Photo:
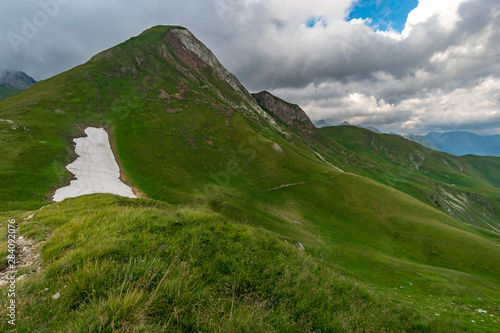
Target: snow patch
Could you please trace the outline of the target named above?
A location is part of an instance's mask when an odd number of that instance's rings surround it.
[[[79,156],[75,161],[65,168],[75,175],[76,179],[71,181],[70,185],[56,190],[53,200],[57,202],[61,201],[65,199],[95,193],[109,193],[132,198],[136,198],[131,188],[125,184],[120,179],[120,170],[110,146],[108,135],[104,129],[90,127],[84,130],[88,137],[73,139],[76,144],[75,151]]]

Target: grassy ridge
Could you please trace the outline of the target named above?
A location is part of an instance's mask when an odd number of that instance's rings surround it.
[[[319,129],[320,133],[346,148],[344,156],[339,166],[400,190],[468,224],[472,224],[491,230],[495,227],[500,230],[500,192],[497,179],[499,159],[486,157],[472,156],[458,157],[426,148],[416,143],[395,135],[379,134],[363,129],[352,126],[336,126]],[[338,153],[335,157],[338,163]]]
[[[309,253],[328,265],[332,265],[345,274],[369,285],[387,298],[411,300],[412,305],[431,315],[438,314],[452,320],[463,323],[482,320],[488,323],[475,326],[474,331],[486,330],[496,325],[496,318],[484,316],[478,320],[474,309],[486,309],[490,315],[498,313],[498,301],[500,297],[499,272],[500,248],[494,234],[485,232],[491,240],[474,235],[474,230],[446,215],[400,192],[351,174],[340,174],[332,178],[314,179],[309,183],[288,187],[266,192],[255,192],[241,200],[229,195],[218,196],[220,203],[214,202],[211,207],[225,216],[230,216],[251,225],[259,226],[303,243]]]
[[[468,287],[470,294],[498,290],[492,293],[492,300],[499,297],[497,281],[500,277],[500,271],[497,263],[500,259],[500,248],[497,243],[478,236],[473,236],[467,227],[453,219],[397,191],[391,191],[376,183],[370,183],[362,178],[353,175],[345,174],[320,182],[316,182],[265,193],[259,202],[253,201],[251,205],[273,213],[275,218],[263,219],[261,224],[280,233],[300,240],[318,257],[337,264],[352,272],[364,281],[393,288],[398,281],[412,277],[412,273],[404,271],[396,272],[403,266],[409,268],[411,272],[419,271],[425,266],[444,278],[454,274],[449,271],[467,273],[474,280],[481,279],[490,287],[476,289]],[[433,289],[434,293],[439,293],[442,283],[436,283],[433,288],[427,288],[433,281],[422,278],[422,288],[416,286],[414,290],[424,294]],[[286,217],[288,221],[279,218],[279,214]],[[384,193],[384,197],[378,197],[377,193]],[[298,225],[290,221],[297,221],[303,224]]]
[[[132,200],[105,195],[95,195],[66,201],[37,212],[35,218],[21,226],[22,233],[48,242],[42,247],[42,256],[47,266],[45,270],[18,284],[18,313],[21,318],[17,327],[18,331],[52,332],[57,331],[93,332],[114,331],[152,332],[169,330],[178,331],[270,332],[275,331],[302,332],[351,331],[416,331],[438,328],[447,323],[427,317],[420,317],[403,304],[383,302],[364,287],[344,278],[285,242],[261,230],[233,223],[212,212],[188,208],[174,208],[159,202]],[[56,301],[50,297],[59,291],[62,297]],[[1,321],[0,329],[8,330],[7,322]],[[5,312],[4,298],[0,312]]]

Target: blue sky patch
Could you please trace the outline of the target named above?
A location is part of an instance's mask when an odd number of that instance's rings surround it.
[[[403,30],[409,13],[418,6],[418,0],[358,0],[347,17],[348,20],[357,19],[371,19],[371,21],[368,25],[377,30],[386,31],[390,29],[393,29],[399,32]]]
[[[324,21],[322,17],[312,17],[311,19],[310,17],[306,23],[306,25],[308,28],[312,28],[318,23],[320,23],[324,26],[322,27],[326,27],[326,23]]]

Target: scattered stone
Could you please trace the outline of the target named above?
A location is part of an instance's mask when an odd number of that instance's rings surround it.
[[[298,221],[292,220],[278,213],[277,215],[281,218],[287,221],[297,224],[301,225],[304,224]]]
[[[278,143],[273,143],[273,146],[272,146],[275,151],[280,154],[283,153],[283,149],[281,147]]]
[[[56,300],[60,298],[61,296],[59,292],[56,293],[56,294],[52,296],[52,299]]]
[[[305,251],[305,249],[304,245],[299,242],[296,242],[295,245],[300,251]]]
[[[18,281],[26,279],[28,275],[27,274],[23,274],[25,275],[22,275],[16,278],[16,281]]]
[[[480,313],[487,313],[487,311],[480,309],[478,309],[474,310]]]

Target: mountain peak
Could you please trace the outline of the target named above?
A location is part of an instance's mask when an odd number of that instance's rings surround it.
[[[318,128],[319,128],[331,126],[331,124],[324,119],[322,119],[317,121],[313,124]]]
[[[25,73],[21,71],[10,70],[6,69],[0,69],[0,86],[3,87],[15,89],[26,89],[33,85],[36,81]]]
[[[210,81],[216,77],[230,86],[234,91],[234,95],[238,96],[238,102],[228,100],[225,95],[219,94],[219,98],[232,107],[239,110],[243,114],[259,121],[264,121],[280,131],[282,130],[270,115],[263,111],[239,80],[222,65],[210,49],[193,35],[188,29],[178,26],[155,26],[128,40],[116,46],[102,52],[91,58],[90,63],[103,62],[113,71],[107,76],[127,76],[138,77],[138,72],[147,72],[155,76],[162,72],[167,64],[172,65],[189,80],[208,87],[215,88]],[[148,49],[148,54],[142,56],[144,49]]]

